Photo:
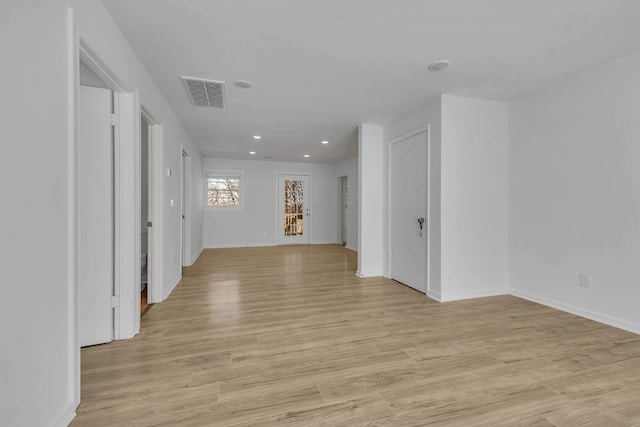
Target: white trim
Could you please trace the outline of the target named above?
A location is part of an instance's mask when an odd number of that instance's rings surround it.
[[[62,413],[52,425],[55,427],[67,427],[76,416],[75,408],[77,407],[73,401],[68,401],[66,407]]]
[[[131,295],[133,306],[132,326],[131,337],[140,332],[141,306],[141,233],[142,227],[140,219],[141,215],[141,114],[142,107],[140,101],[139,91],[136,90],[133,94],[133,108],[132,115],[133,133],[131,142],[133,143],[133,187],[134,191],[133,198],[133,242],[133,273],[134,277]]]
[[[151,220],[153,224],[153,250],[154,258],[151,263],[153,282],[149,286],[149,292],[148,299],[149,303],[158,303],[164,301],[164,294],[163,290],[164,282],[163,266],[164,252],[164,214],[163,210],[164,202],[164,166],[163,162],[164,144],[164,125],[154,122],[150,128],[153,147],[152,152],[153,174],[152,178],[153,196],[153,216]]]
[[[67,105],[68,121],[67,125],[69,137],[68,144],[68,204],[68,238],[67,243],[69,252],[67,268],[68,280],[68,325],[69,357],[68,361],[69,377],[69,398],[71,402],[71,408],[66,410],[56,425],[66,425],[76,416],[74,411],[80,403],[81,394],[80,390],[81,384],[80,379],[81,375],[79,333],[79,306],[78,297],[79,293],[76,270],[77,250],[76,215],[77,205],[76,173],[77,165],[76,153],[77,141],[77,127],[78,123],[77,116],[77,89],[79,85],[79,37],[75,20],[74,10],[70,7],[67,11],[68,27],[67,31],[68,53],[67,59],[68,75],[68,94]],[[68,417],[70,411],[68,423],[64,424]]]
[[[349,245],[345,245],[345,248],[353,251],[357,252],[357,248],[353,247]]]
[[[542,297],[523,291],[510,288],[508,294],[566,312],[611,326],[625,330],[636,334],[640,334],[640,324],[631,322],[601,313],[592,311],[578,307],[555,300]]]
[[[429,124],[422,126],[406,133],[389,141],[387,146],[389,146],[407,139],[424,132],[427,132],[430,126]]]
[[[181,267],[189,266],[191,246],[191,201],[189,195],[189,191],[192,187],[191,172],[192,172],[191,157],[187,150],[184,148],[184,144],[181,144],[180,150],[180,161],[181,173],[180,192],[181,196],[180,201],[181,204],[180,221]],[[243,184],[241,174],[239,194],[241,206],[243,202],[242,188]]]
[[[121,178],[119,169],[120,163],[120,123],[117,119],[113,134],[114,142],[114,152],[113,165],[114,169],[113,180],[114,178],[113,187],[114,193],[113,197],[114,207],[114,278],[114,288],[113,293],[114,297],[119,298],[120,294],[120,239],[121,234],[120,229],[122,221],[120,217],[120,196]],[[120,339],[120,303],[114,309],[113,317],[114,329],[114,339]],[[113,103],[114,115],[118,118],[120,106],[120,100],[119,93],[114,92],[113,97]]]
[[[204,250],[204,248],[201,248],[192,258],[190,261],[190,264],[187,266],[189,266],[193,265],[202,253]]]
[[[125,92],[122,86],[115,78],[109,69],[94,52],[96,51],[82,38],[82,32],[80,31],[78,42],[78,51],[79,59],[89,68],[114,92]]]
[[[440,293],[431,290],[427,290],[427,291],[426,295],[430,298],[431,298],[439,302],[442,302],[442,297]]]
[[[508,293],[506,289],[485,289],[481,290],[475,290],[467,292],[455,293],[446,293],[445,296],[439,299],[440,302],[447,302],[478,298],[496,296],[507,295]],[[432,294],[437,295],[436,292]]]
[[[202,249],[220,249],[233,248],[256,247],[267,247],[290,246],[296,246],[296,244],[287,245],[281,245],[275,242],[261,242],[257,243],[238,244],[226,245],[220,245],[208,246]],[[324,245],[329,245],[344,246],[340,243],[332,242],[326,241],[328,242],[313,242],[308,245],[306,244],[297,244],[299,246]],[[200,254],[194,258],[194,263],[197,258]],[[356,249],[346,248],[351,250],[356,251]],[[202,253],[202,250],[199,252]]]
[[[235,244],[227,245],[219,245],[207,246],[203,248],[203,250],[208,249],[218,249],[233,248],[256,247],[276,247],[279,245],[275,242],[262,242],[258,243]]]
[[[180,282],[182,280],[182,276],[181,274],[177,276],[177,277],[172,284],[167,292],[163,296],[163,300],[166,300]]]
[[[426,264],[426,280],[426,284],[427,296],[431,290],[431,282],[430,278],[431,270],[431,260],[434,249],[433,241],[432,237],[434,233],[432,233],[431,209],[433,208],[432,197],[432,189],[431,185],[432,181],[430,174],[431,170],[430,163],[431,165],[431,126],[429,122],[426,127],[427,138],[426,157],[426,172],[425,176],[426,180],[426,189],[427,193],[426,198],[426,222],[427,220],[426,229],[427,244],[426,253],[427,257]],[[441,297],[440,293],[436,292],[431,292]],[[440,246],[436,249],[440,252]]]

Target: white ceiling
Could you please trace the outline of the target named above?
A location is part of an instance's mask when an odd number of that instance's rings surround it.
[[[500,100],[507,100],[640,48],[640,1],[636,0],[186,0],[102,0],[112,16],[202,152],[207,157],[245,159],[271,157],[275,160],[335,163],[356,153],[358,125],[362,122],[384,124],[416,108],[440,93]],[[223,110],[192,107],[180,75],[226,81],[227,108]],[[453,65],[442,73],[427,72],[428,64],[438,59],[450,59]],[[251,80],[253,88],[242,90],[232,84],[237,79]],[[251,138],[258,133],[264,138],[258,143]]]

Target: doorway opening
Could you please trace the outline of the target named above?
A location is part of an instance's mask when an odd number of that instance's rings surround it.
[[[69,123],[69,218],[71,255],[69,265],[71,296],[69,304],[75,308],[69,319],[69,349],[71,356],[69,381],[74,384],[73,400],[76,407],[80,402],[81,347],[107,341],[133,338],[139,331],[140,276],[136,272],[139,268],[139,211],[137,203],[139,196],[139,180],[136,172],[139,167],[139,97],[137,92],[126,92],[110,70],[83,38],[77,27],[73,11],[69,8],[68,45],[72,56],[68,60],[69,84],[68,101]],[[82,239],[90,240],[91,233],[100,234],[103,257],[95,257]],[[99,309],[85,310],[87,301],[99,305]],[[101,270],[90,268],[86,256],[90,257]],[[101,338],[96,331],[103,331]],[[92,339],[83,339],[91,334]],[[84,99],[86,93],[93,93]]]

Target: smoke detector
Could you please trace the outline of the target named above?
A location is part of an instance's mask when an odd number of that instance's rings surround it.
[[[195,106],[225,109],[225,83],[226,82],[181,76],[192,101]]]
[[[442,71],[449,67],[450,64],[451,66],[451,61],[447,60],[441,60],[431,63],[428,67],[429,71],[437,72]]]
[[[246,89],[251,88],[252,85],[250,81],[244,80],[238,80],[234,81],[234,83],[235,86],[242,89]]]

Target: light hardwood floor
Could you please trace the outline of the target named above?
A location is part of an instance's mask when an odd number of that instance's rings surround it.
[[[182,282],[165,302],[154,305],[142,320],[142,332],[133,339],[82,349],[82,402],[72,426],[324,425],[329,426],[379,425],[492,426],[640,426],[640,336],[510,296],[493,297],[447,303],[436,302],[400,284],[384,278],[356,278],[356,253],[335,245],[205,250],[193,267],[185,269]]]

